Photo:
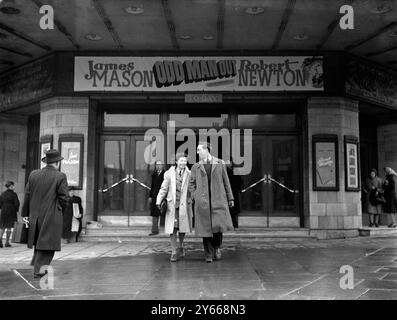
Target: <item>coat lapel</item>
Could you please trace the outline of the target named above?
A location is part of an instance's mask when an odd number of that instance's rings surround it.
[[[176,198],[176,170],[174,166],[171,172],[171,189],[173,201],[175,204]]]
[[[213,156],[211,160],[211,166],[212,164],[211,169],[211,177],[212,175],[212,174],[215,168],[215,165],[219,164],[218,163],[217,158],[216,158]]]
[[[186,167],[184,171],[184,173],[181,187],[181,191],[182,191],[187,179],[188,173],[190,172],[187,167]]]
[[[206,172],[204,168],[203,162],[201,159],[199,162],[199,168],[200,168],[202,172],[206,174]]]

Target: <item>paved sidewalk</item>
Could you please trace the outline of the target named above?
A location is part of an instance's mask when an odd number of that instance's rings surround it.
[[[187,251],[186,258],[176,263],[169,263],[170,248],[168,242],[154,242],[98,243],[86,242],[63,245],[62,251],[57,253],[53,262],[54,274],[54,290],[40,290],[40,282],[32,278],[32,269],[29,264],[33,252],[22,245],[0,249],[0,299],[183,299],[360,299],[397,299],[397,237],[391,238],[358,238],[342,240],[309,240],[274,242],[229,242],[224,244],[222,260],[208,264],[204,262],[201,243],[186,243]],[[342,265],[351,265],[354,271],[354,289],[340,289],[340,280],[343,275],[339,272]]]

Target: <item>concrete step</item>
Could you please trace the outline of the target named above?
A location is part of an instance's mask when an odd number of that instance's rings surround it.
[[[169,241],[169,235],[160,230],[160,234],[155,236],[149,236],[151,229],[147,227],[104,227],[96,229],[91,229],[87,228],[85,234],[82,235],[81,240],[84,241],[123,241]],[[225,233],[225,241],[249,241],[274,240],[278,241],[294,239],[307,239],[312,238],[309,229],[303,228],[244,228]],[[185,235],[189,241],[202,241],[201,237],[198,237],[194,233]]]
[[[381,226],[377,228],[373,227],[364,227],[360,229],[359,228],[359,232],[360,236],[381,237],[384,237],[397,236],[397,228],[389,228],[385,226]]]

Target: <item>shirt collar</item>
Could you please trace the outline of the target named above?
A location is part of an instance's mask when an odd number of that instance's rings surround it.
[[[206,163],[207,164],[212,162],[212,158],[213,158],[211,154],[210,153],[205,161],[204,159],[204,163]]]

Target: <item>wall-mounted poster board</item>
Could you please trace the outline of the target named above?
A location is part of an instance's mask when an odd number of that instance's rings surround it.
[[[83,171],[84,140],[84,136],[75,134],[67,134],[59,136],[59,149],[63,158],[64,158],[61,162],[60,171],[65,173],[67,177],[68,185],[75,188],[80,190],[82,189]]]
[[[312,139],[313,183],[313,191],[339,191],[339,181],[338,158],[338,137],[335,135],[313,135]]]
[[[353,136],[345,136],[344,139],[345,163],[345,187],[346,191],[360,191],[359,156],[359,149],[358,138]]]
[[[38,159],[39,163],[39,167],[42,168],[46,166],[46,163],[42,162],[41,160],[44,156],[45,158],[46,151],[53,148],[53,136],[51,135],[46,135],[41,137],[40,138],[40,158]]]

